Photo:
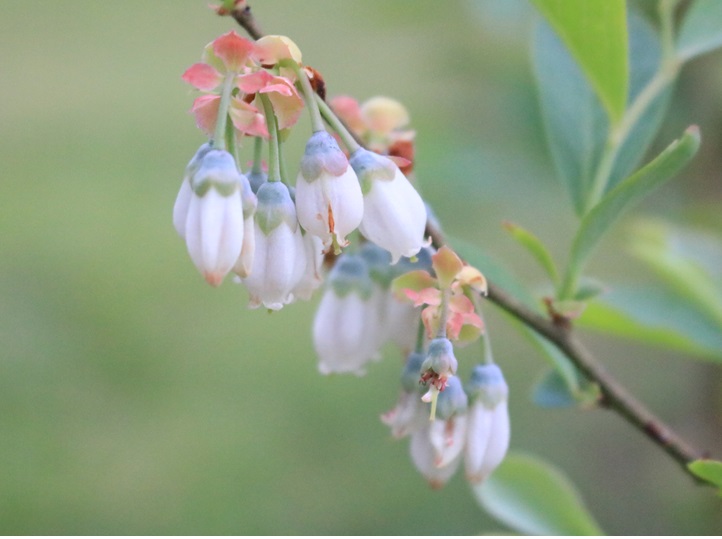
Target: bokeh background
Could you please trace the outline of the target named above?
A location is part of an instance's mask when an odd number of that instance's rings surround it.
[[[460,473],[441,491],[431,491],[409,462],[407,441],[393,441],[378,416],[396,402],[401,357],[393,350],[363,378],[317,375],[309,329],[316,301],[295,304],[276,314],[246,310],[246,292],[229,281],[213,290],[197,274],[171,224],[171,211],[185,164],[204,140],[188,113],[194,93],[179,77],[200,55],[203,45],[234,26],[231,19],[216,17],[201,0],[50,1],[0,0],[0,532],[7,534],[472,534],[505,529],[479,509]],[[502,219],[511,219],[535,231],[562,260],[576,223],[565,194],[555,182],[543,135],[528,58],[535,12],[522,0],[365,0],[357,2],[258,0],[252,6],[265,31],[290,35],[302,48],[305,61],[324,73],[330,94],[391,95],[408,105],[418,136],[417,180],[449,233],[481,246],[533,287],[543,277],[501,228]],[[604,411],[542,410],[531,404],[528,392],[547,364],[492,305],[486,312],[497,359],[511,383],[512,449],[537,454],[565,470],[606,532],[617,534],[715,534],[722,531],[722,510],[710,491],[695,487],[673,462],[613,414]],[[712,365],[671,352],[586,333],[585,339],[613,373],[695,445],[722,456],[720,374]],[[705,143],[694,165],[637,211],[721,229],[722,56],[713,53],[685,69],[659,147],[691,123],[700,123]],[[650,279],[645,269],[624,251],[628,222],[619,225],[594,258],[594,274],[608,282]],[[302,123],[290,144],[289,163],[299,154],[308,132]],[[460,355],[469,359],[478,351],[466,349]]]

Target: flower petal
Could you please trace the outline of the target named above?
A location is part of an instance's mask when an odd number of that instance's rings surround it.
[[[254,51],[254,43],[251,41],[240,36],[234,31],[230,31],[213,41],[213,51],[216,56],[222,60],[226,68],[230,71],[240,71],[246,64]]]
[[[209,136],[213,135],[215,128],[220,101],[220,96],[214,95],[204,95],[195,99],[191,108],[191,112],[195,117],[197,127],[203,131]]]
[[[223,77],[216,69],[209,65],[204,63],[196,63],[186,70],[182,76],[182,79],[186,82],[203,91],[211,91],[217,87],[222,83]]]

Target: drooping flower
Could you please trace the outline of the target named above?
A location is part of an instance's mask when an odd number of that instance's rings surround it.
[[[193,161],[189,164],[190,177],[184,181],[174,208],[174,223],[179,233],[186,241],[189,254],[195,265],[211,285],[218,286],[237,261],[242,249],[244,233],[241,191],[244,178],[237,169],[234,158],[227,151],[208,149],[195,165]]]
[[[401,378],[402,389],[399,398],[395,407],[381,416],[382,422],[391,428],[391,434],[396,438],[402,438],[426,426],[428,422],[428,406],[420,399],[423,388],[419,383],[420,369],[425,357],[422,353],[412,352],[407,358]]]
[[[243,243],[240,255],[232,271],[242,278],[248,276],[252,268],[255,250],[254,216],[257,206],[257,198],[251,187],[250,180],[244,175],[242,178],[242,194],[244,225],[244,232]]]
[[[412,433],[410,449],[412,460],[417,468],[427,480],[433,488],[440,488],[445,484],[459,466],[466,438],[468,399],[457,377],[453,376],[448,378],[446,390],[439,394],[437,409],[437,419],[426,423],[425,427]]]
[[[347,245],[346,235],[358,227],[364,214],[363,197],[356,175],[348,160],[331,135],[324,131],[318,131],[312,135],[307,144],[296,185],[296,201],[299,221],[305,230],[319,237],[327,249],[333,247],[335,252],[340,252],[340,248]]]
[[[477,484],[485,480],[501,463],[508,449],[510,437],[510,426],[507,403],[508,387],[498,366],[493,364],[475,366],[467,390],[472,403],[468,415],[467,439],[465,450],[465,467],[467,479],[472,483]]]
[[[323,245],[320,238],[306,232],[303,237],[306,259],[306,266],[302,277],[300,281],[292,291],[295,298],[303,300],[309,300],[315,290],[319,288],[323,281],[322,273],[323,259]]]
[[[211,143],[204,143],[197,151],[186,167],[183,178],[180,190],[175,201],[173,212],[173,220],[174,226],[181,238],[185,240],[185,230],[188,210],[193,193],[191,185],[191,179],[198,169],[203,156],[212,149]]]
[[[254,220],[255,252],[251,272],[243,281],[250,295],[249,307],[256,308],[262,304],[268,309],[277,310],[294,300],[292,291],[302,278],[306,265],[306,258],[302,235],[298,224],[294,205],[287,187],[282,182],[265,182],[259,189],[257,194],[258,204]]]
[[[371,301],[373,285],[370,278],[366,262],[357,255],[343,254],[337,261],[327,280],[327,286],[317,310],[313,325],[313,341],[319,360],[318,369],[323,374],[348,372],[359,375],[363,374],[365,366],[371,360],[378,359],[378,353],[382,332],[376,312],[376,305]]]
[[[426,223],[426,209],[422,199],[394,162],[388,158],[361,148],[351,156],[350,162],[361,183],[363,195],[363,218],[360,225],[360,231],[365,237],[390,252],[392,256],[392,264],[397,262],[401,256],[410,257],[416,255],[425,244],[424,234]]]
[[[458,362],[455,357],[453,350],[453,346],[447,338],[439,337],[434,339],[429,343],[425,360],[421,368],[421,381],[426,384],[429,383],[437,390],[443,392],[450,377],[456,373],[458,366]]]

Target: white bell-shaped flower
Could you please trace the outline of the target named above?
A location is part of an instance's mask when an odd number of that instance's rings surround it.
[[[318,131],[308,140],[296,184],[296,203],[299,221],[306,231],[319,237],[322,241],[326,249],[332,248],[338,253],[347,243],[346,236],[358,227],[363,217],[363,198],[358,180],[354,171],[333,137],[325,131]]]
[[[508,450],[510,438],[510,426],[507,403],[508,387],[498,366],[494,364],[475,366],[468,389],[472,403],[468,412],[467,435],[464,460],[467,479],[472,483],[477,484],[482,482],[500,465]]]
[[[318,369],[323,374],[347,372],[362,375],[367,362],[380,358],[378,354],[381,330],[376,311],[376,304],[372,302],[372,284],[365,261],[357,255],[344,254],[337,261],[328,278],[328,285],[323,295],[315,316],[313,326],[313,341],[319,360]]]
[[[207,149],[199,158],[198,162],[189,164],[190,179],[184,181],[174,207],[174,223],[179,234],[185,238],[189,255],[196,266],[211,285],[218,286],[237,261],[241,251],[244,233],[242,200],[241,195],[243,176],[237,169],[234,158],[227,151]]]
[[[302,278],[306,265],[306,257],[302,234],[297,222],[295,208],[287,187],[280,182],[267,182],[260,187],[257,194],[258,202],[254,221],[255,251],[250,273],[243,281],[250,295],[249,307],[256,308],[263,304],[267,309],[278,310],[294,300],[292,291]]]
[[[391,428],[391,435],[396,438],[401,438],[425,427],[429,423],[428,414],[428,406],[420,398],[423,391],[423,386],[419,384],[420,368],[425,358],[423,354],[412,352],[407,358],[401,379],[402,390],[395,407],[381,416],[382,422]]]
[[[324,256],[323,252],[324,248],[320,238],[309,233],[303,234],[303,240],[306,257],[306,266],[302,277],[300,281],[293,290],[293,294],[295,298],[303,300],[309,300],[315,290],[319,288],[323,281],[322,270]]]
[[[436,414],[437,418],[433,421],[428,421],[426,426],[412,434],[410,448],[412,460],[417,468],[427,480],[433,488],[439,488],[445,484],[457,468],[461,460],[466,438],[467,420],[466,414],[467,408],[467,397],[457,377],[453,376],[448,379],[446,389],[439,394]]]
[[[252,268],[255,251],[254,217],[257,206],[257,198],[247,177],[243,175],[242,180],[242,200],[244,220],[244,234],[242,247],[240,255],[234,266],[233,271],[241,278],[248,276]]]
[[[364,149],[359,149],[350,157],[350,162],[361,183],[364,209],[363,218],[359,228],[365,237],[391,253],[393,265],[403,256],[410,257],[415,255],[426,245],[424,237],[427,216],[425,204],[418,193],[392,160]]]

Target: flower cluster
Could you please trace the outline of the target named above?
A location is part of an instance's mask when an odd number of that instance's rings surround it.
[[[503,460],[509,445],[510,431],[507,402],[508,388],[501,371],[496,364],[477,365],[473,370],[465,389],[457,376],[452,375],[447,379],[445,390],[439,395],[436,411],[436,421],[428,421],[429,405],[424,403],[418,379],[426,359],[423,354],[413,353],[408,357],[402,376],[402,391],[395,407],[382,416],[382,421],[389,426],[395,438],[411,437],[410,452],[413,463],[433,488],[440,488],[448,481],[464,459],[466,477],[473,485],[483,482]]]
[[[298,299],[307,300],[326,281],[312,328],[320,373],[364,373],[369,363],[380,358],[382,348],[391,341],[408,357],[402,380],[402,393],[396,408],[382,417],[396,437],[411,435],[411,459],[435,487],[446,483],[465,454],[467,477],[479,483],[499,464],[508,447],[509,425],[506,409],[507,386],[486,345],[485,364],[475,367],[466,388],[459,382],[454,347],[476,341],[484,331],[478,303],[486,291],[486,280],[478,270],[466,264],[447,246],[434,251],[425,238],[427,207],[409,179],[413,166],[413,137],[406,108],[392,99],[377,97],[360,104],[350,97],[335,98],[329,106],[316,92],[321,75],[304,65],[299,48],[285,36],[268,36],[253,43],[230,31],[206,46],[202,61],[186,70],[182,78],[201,92],[191,109],[199,128],[210,136],[187,165],[173,212],[174,227],[185,241],[191,259],[209,284],[218,287],[230,272],[247,288],[250,306],[277,310]],[[283,145],[305,107],[313,125],[294,182],[290,182],[283,157]],[[240,156],[245,140],[252,140],[253,164],[247,175],[241,172]],[[265,168],[261,156],[265,145],[269,151]]]
[[[254,43],[230,31],[206,46],[201,63],[194,64],[182,77],[204,94],[194,100],[192,109],[197,125],[211,137],[189,163],[174,210],[174,223],[179,233],[186,241],[191,258],[209,283],[217,287],[232,270],[248,289],[251,307],[264,306],[275,311],[298,298],[308,299],[321,282],[322,255],[331,253],[338,254],[350,244],[348,237],[358,229],[363,237],[389,252],[392,262],[417,255],[425,244],[426,209],[422,199],[392,159],[358,146],[348,132],[340,134],[346,142],[346,152],[320,122],[320,112],[298,47],[285,36],[268,36]],[[308,140],[294,186],[289,183],[280,153],[282,142],[297,121],[305,103],[312,117],[314,132]],[[269,151],[268,174],[263,174],[257,151],[250,179],[241,173],[236,152],[245,136],[268,141]]]

